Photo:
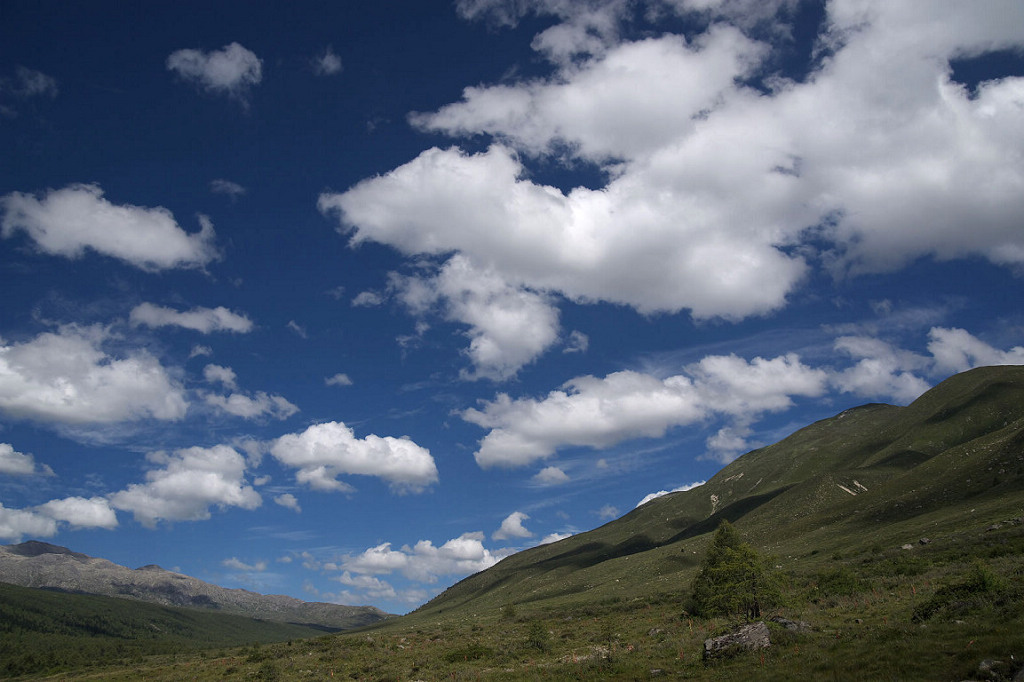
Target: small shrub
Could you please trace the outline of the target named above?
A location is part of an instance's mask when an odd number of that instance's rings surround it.
[[[952,617],[959,616],[997,603],[1007,590],[1007,583],[980,560],[976,560],[962,580],[940,587],[933,596],[915,608],[911,619],[917,622],[927,620],[943,612]]]
[[[904,551],[899,554],[889,556],[883,559],[877,560],[868,559],[864,562],[868,571],[874,575],[891,577],[896,576],[904,576],[908,577],[920,575],[928,571],[933,564],[926,559]]]
[[[257,673],[257,679],[271,681],[275,681],[281,679],[281,672],[275,663],[271,661],[265,661]]]
[[[817,585],[819,594],[826,597],[845,596],[850,596],[866,590],[870,588],[870,582],[858,577],[848,566],[844,566],[819,572],[817,576]]]
[[[492,657],[494,653],[492,649],[478,643],[473,643],[466,646],[446,652],[442,658],[449,663],[454,663],[477,660]]]
[[[991,544],[977,553],[988,558],[998,558],[1004,556],[1008,556],[1024,554],[1024,537],[1018,536],[1011,538],[1002,538],[1001,541]]]
[[[248,654],[246,658],[246,662],[253,663],[261,662],[272,656],[271,653],[262,649],[258,643],[253,645],[248,651]],[[244,649],[242,653],[245,653]]]
[[[524,644],[525,648],[534,649],[540,652],[548,652],[550,635],[546,626],[541,621],[535,621],[530,624]]]

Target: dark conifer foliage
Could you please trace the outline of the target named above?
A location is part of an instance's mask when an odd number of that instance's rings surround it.
[[[781,599],[779,579],[767,558],[761,555],[742,539],[734,526],[727,521],[723,521],[716,532],[701,568],[692,585],[692,593],[695,610],[703,616],[726,615],[742,616],[749,620],[760,618],[764,609],[777,605]]]

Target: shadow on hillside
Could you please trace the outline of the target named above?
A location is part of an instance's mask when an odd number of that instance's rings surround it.
[[[717,530],[722,521],[733,523],[793,487],[783,486],[767,493],[741,499],[725,507],[703,520],[690,524],[674,536],[662,541],[657,541],[644,534],[635,535],[618,544],[599,542],[586,543],[574,549],[536,563],[532,567],[543,572],[568,567],[583,569],[613,559],[640,553]]]

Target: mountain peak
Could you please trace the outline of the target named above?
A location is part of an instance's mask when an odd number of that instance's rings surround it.
[[[33,540],[14,545],[8,545],[6,548],[8,552],[16,555],[28,557],[34,557],[46,554],[52,554],[67,555],[79,559],[90,559],[87,555],[75,552],[65,547],[39,541]]]

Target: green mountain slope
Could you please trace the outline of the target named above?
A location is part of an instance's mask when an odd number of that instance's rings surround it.
[[[966,527],[1022,514],[1024,499],[1024,366],[978,368],[949,378],[907,407],[875,404],[855,408],[806,427],[779,442],[740,457],[699,488],[660,497],[606,525],[559,542],[521,552],[453,586],[414,613],[413,617],[456,611],[483,613],[508,604],[551,602],[570,604],[605,598],[673,591],[690,580],[710,533],[723,520],[730,520],[754,546],[778,556],[781,564],[800,556],[805,566],[814,564],[813,557],[874,546],[891,547],[958,532]]]

